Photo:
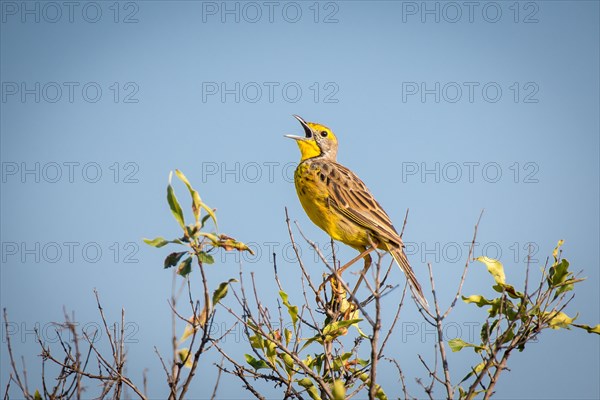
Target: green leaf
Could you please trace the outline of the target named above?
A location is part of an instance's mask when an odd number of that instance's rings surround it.
[[[388,398],[384,391],[383,390],[380,385],[376,385],[376,392],[375,397],[379,400],[388,400]]]
[[[459,383],[460,384],[464,382],[472,376],[477,373],[481,372],[483,369],[485,365],[485,361],[483,361],[473,368],[472,369]],[[459,388],[460,398],[463,398],[463,395],[460,389],[462,388]]]
[[[287,293],[281,290],[279,294],[283,302],[286,307],[294,325],[295,327],[298,319],[298,307],[290,304],[289,302]]]
[[[245,244],[241,242],[239,242],[232,238],[226,235],[222,234],[219,236],[219,240],[217,246],[223,248],[227,251],[237,250],[240,251],[247,251],[254,256],[254,251]]]
[[[475,304],[479,307],[482,307],[486,305],[492,305],[493,301],[487,299],[480,295],[472,295],[467,297],[463,296],[462,297],[463,301],[466,303],[471,303]]]
[[[335,371],[339,371],[344,367],[345,367],[346,363],[353,354],[351,352],[347,352],[338,357],[333,358],[333,368]]]
[[[333,384],[332,391],[333,399],[336,400],[344,400],[345,398],[346,389],[343,381],[339,379],[336,379]]]
[[[549,271],[549,283],[554,286],[557,286],[566,280],[570,273],[568,269],[570,263],[566,259],[562,259],[551,267]]]
[[[572,324],[574,326],[585,330],[589,333],[593,333],[598,334],[600,335],[600,324],[599,324],[594,327],[592,327],[588,325]]]
[[[509,342],[512,341],[515,336],[515,326],[513,325],[510,329],[510,330],[505,331],[504,335],[502,338],[501,344],[504,344]]]
[[[249,337],[249,340],[252,348],[257,349],[264,349],[264,342],[262,338],[257,335],[254,335]]]
[[[470,347],[474,348],[475,351],[478,352],[484,349],[483,347],[468,343],[459,338],[455,338],[448,341],[448,344],[452,351],[455,352],[461,351],[462,349],[466,347]]]
[[[358,364],[362,366],[362,367],[366,367],[370,362],[369,360],[357,358],[356,360]]]
[[[198,225],[188,225],[185,227],[186,235],[186,236],[192,239],[193,240],[197,239],[199,233],[199,229]]]
[[[164,269],[169,268],[174,266],[178,263],[182,256],[188,253],[189,252],[183,251],[185,252],[175,252],[171,253],[165,258],[164,263]]]
[[[555,261],[556,262],[557,262],[560,248],[564,243],[564,240],[560,239],[562,240],[559,240],[556,247],[554,248],[553,253],[553,257]]]
[[[284,334],[286,345],[286,346],[289,345],[292,335],[292,331],[286,328],[284,328]]]
[[[42,400],[42,397],[39,391],[39,390],[36,389],[35,393],[34,394],[34,400]]]
[[[306,388],[314,385],[311,379],[307,377],[306,377],[297,381],[298,384],[302,387]]]
[[[216,228],[218,231],[218,225],[216,217],[214,210],[201,201],[201,199],[198,193],[191,185],[189,181],[185,176],[180,170],[175,170],[176,174],[181,181],[186,185],[190,194],[192,198],[192,208],[197,224],[201,213],[202,207],[206,211],[208,215],[202,218],[201,225],[203,226],[208,218],[212,218],[214,222]],[[171,176],[169,182],[169,184],[171,180]]]
[[[518,315],[517,311],[513,302],[507,298],[501,297],[492,300],[491,306],[488,310],[489,315],[492,319],[500,313],[506,316],[509,321],[513,321]]]
[[[232,278],[227,281],[223,282],[220,283],[218,287],[214,292],[212,297],[212,301],[213,307],[221,301],[227,294],[229,285],[233,282],[238,282],[237,280]]]
[[[474,259],[481,262],[486,265],[489,272],[494,278],[497,284],[505,284],[505,275],[502,263],[497,260],[483,256]]]
[[[573,290],[574,289],[574,285],[571,283],[567,284],[561,284],[560,286],[553,297],[553,301],[557,299],[562,293]]]
[[[322,368],[325,356],[324,354],[315,354],[315,358],[311,358],[310,355],[307,356],[306,361],[303,361],[308,367],[314,370],[319,374],[321,373]]]
[[[177,221],[181,227],[181,228],[185,230],[185,224],[184,219],[183,212],[172,187],[171,183],[172,175],[172,171],[169,176],[169,183],[167,189],[167,200],[171,211],[174,217]]]
[[[202,217],[200,224],[201,227],[203,227],[208,219],[211,218],[210,214],[205,215],[207,216]]]
[[[245,354],[245,356],[246,362],[256,370],[264,368],[269,368],[269,365],[263,360],[259,360],[248,354]]]
[[[455,338],[448,341],[448,344],[452,351],[455,352],[461,351],[463,348],[469,346],[469,344],[463,341],[463,340],[459,338]]]
[[[178,268],[177,273],[182,276],[185,277],[191,272],[191,269],[192,257],[189,257],[179,264]]]
[[[504,289],[509,296],[510,297],[514,299],[520,299],[524,298],[524,294],[522,292],[518,292],[512,285],[506,284],[502,286],[504,286]]]
[[[364,372],[358,375],[359,379],[363,381],[364,383],[368,383],[369,379],[369,375],[366,373]]]
[[[355,327],[359,334],[362,338],[367,339],[369,338],[369,336],[363,332],[360,328],[358,324],[354,324],[353,326]]]
[[[203,251],[202,251],[198,253],[198,259],[204,264],[209,264],[207,265],[214,264],[214,260],[213,256]]]
[[[248,326],[252,331],[256,332],[258,331],[258,327],[257,325],[253,323],[251,319],[246,319],[244,323],[248,325]]]
[[[277,355],[283,360],[283,361],[286,371],[290,377],[294,374],[294,363],[293,359],[289,354],[285,353],[281,353]]]
[[[512,321],[516,317],[516,313],[514,305],[511,301],[505,298],[499,297],[492,300],[491,306],[488,310],[489,316],[492,318],[496,317],[500,312],[508,317]]]
[[[176,169],[175,172],[177,176],[187,187],[190,191],[193,190],[193,189],[189,181],[183,173],[178,169]]]
[[[187,187],[189,192],[192,199],[192,209],[195,219],[197,226],[199,223],[200,214],[202,202],[200,197],[197,191],[193,189],[193,188],[188,180],[185,176],[180,170],[176,169],[175,172],[177,176]]]
[[[198,232],[199,236],[203,236],[207,238],[211,241],[214,246],[218,246],[219,240],[219,238],[216,234],[212,233],[202,232]]]
[[[276,345],[273,341],[266,339],[264,343],[265,343],[266,351],[266,356],[273,366],[275,365],[276,355],[277,357],[276,349]]]
[[[300,386],[304,387],[309,395],[313,400],[321,400],[321,398],[315,386],[310,378],[307,377],[302,379],[297,382]]]
[[[466,400],[468,392],[463,389],[463,388],[459,386],[458,388],[459,392],[459,400]],[[479,394],[484,392],[484,390],[478,390],[480,391],[475,390],[470,398],[474,398]]]
[[[336,336],[342,328],[346,328],[363,320],[359,318],[358,319],[354,319],[338,321],[330,324],[324,327],[323,331],[322,331],[325,336],[329,335]]]
[[[375,384],[376,394],[375,392],[375,397],[379,400],[388,400],[387,396],[379,384]],[[370,385],[371,380],[369,375],[368,374],[363,372],[363,373],[359,374],[358,377],[361,380],[367,385]]]
[[[189,348],[183,348],[177,351],[180,361],[185,364],[184,365],[185,367],[190,368],[193,366],[193,358],[194,358],[190,352]]]
[[[200,205],[207,213],[213,221],[215,225],[215,228],[218,232],[218,225],[216,215],[214,210],[205,204],[206,203],[201,202]]]
[[[307,366],[307,367],[312,369],[312,364],[314,361],[309,353],[306,358],[303,360],[302,361],[303,364]]]
[[[565,312],[546,312],[543,313],[544,317],[550,317],[550,320],[548,322],[550,328],[554,329],[569,328],[573,321],[577,319],[577,315],[571,319]]]
[[[504,293],[508,294],[508,296],[514,299],[520,299],[524,297],[523,293],[516,291],[516,290],[512,285],[506,284],[497,284],[492,287],[492,288],[499,293]]]
[[[159,248],[171,243],[171,241],[169,241],[161,237],[156,237],[158,238],[152,239],[142,238],[145,243],[154,247]]]
[[[206,323],[208,309],[207,311],[206,304],[201,312],[197,316],[193,315],[187,320],[188,324],[187,323],[184,329],[184,332],[179,340],[180,343],[184,342],[185,340],[196,332],[197,332],[200,327],[204,327]]]
[[[328,342],[332,341],[333,339],[346,333],[346,328],[352,325],[354,325],[363,320],[361,319],[352,319],[348,320],[344,320],[331,323],[327,325],[323,328],[322,333],[318,333],[314,336],[308,339],[301,349],[303,350],[315,341],[319,343]]]
[[[311,344],[315,342],[316,341],[321,339],[320,335],[316,335],[311,338],[307,339],[306,343],[304,344],[300,350],[302,351],[303,350]]]
[[[318,374],[321,374],[322,369],[325,362],[325,354],[315,354],[315,359],[314,364]]]
[[[480,332],[480,336],[482,340],[482,344],[487,344],[487,343],[489,339],[489,335],[491,335],[494,330],[499,322],[498,318],[492,322],[491,327],[487,321],[483,324]]]

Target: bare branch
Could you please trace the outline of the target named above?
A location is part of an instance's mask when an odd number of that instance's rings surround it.
[[[224,357],[223,357],[220,363],[217,367],[218,373],[213,390],[211,397],[211,400],[214,400],[216,397],[217,392],[219,385],[222,372],[223,365],[224,361]]]
[[[8,320],[6,308],[3,308],[3,313],[7,344],[7,347],[12,370],[11,378],[16,382],[23,394],[26,399],[29,399],[33,397],[29,393],[27,386],[23,382],[17,369],[14,359],[10,334],[8,330]],[[10,379],[9,382],[10,385]]]
[[[482,210],[476,223],[474,229],[473,237],[469,248],[469,252],[467,258],[459,284],[456,295],[448,308],[443,315],[442,318],[444,320],[454,307],[457,301],[461,294],[463,285],[467,274],[468,268],[472,259],[475,245],[477,236],[478,229],[484,210]]]

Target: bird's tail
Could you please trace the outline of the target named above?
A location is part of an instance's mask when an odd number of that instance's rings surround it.
[[[413,294],[420,304],[426,309],[430,308],[429,307],[428,303],[423,293],[421,286],[417,280],[415,275],[404,252],[402,248],[394,248],[389,251],[400,268],[405,274],[410,287]]]

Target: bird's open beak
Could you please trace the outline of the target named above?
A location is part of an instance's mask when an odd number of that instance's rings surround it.
[[[286,135],[284,136],[295,140],[306,140],[312,138],[312,131],[311,129],[306,122],[301,117],[297,115],[293,115],[301,124],[303,128],[305,133],[305,137],[298,136],[294,135]]]

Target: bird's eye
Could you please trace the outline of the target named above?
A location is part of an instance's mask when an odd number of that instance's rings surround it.
[[[320,134],[322,137],[326,137],[328,134],[328,132],[326,131],[321,131]]]

